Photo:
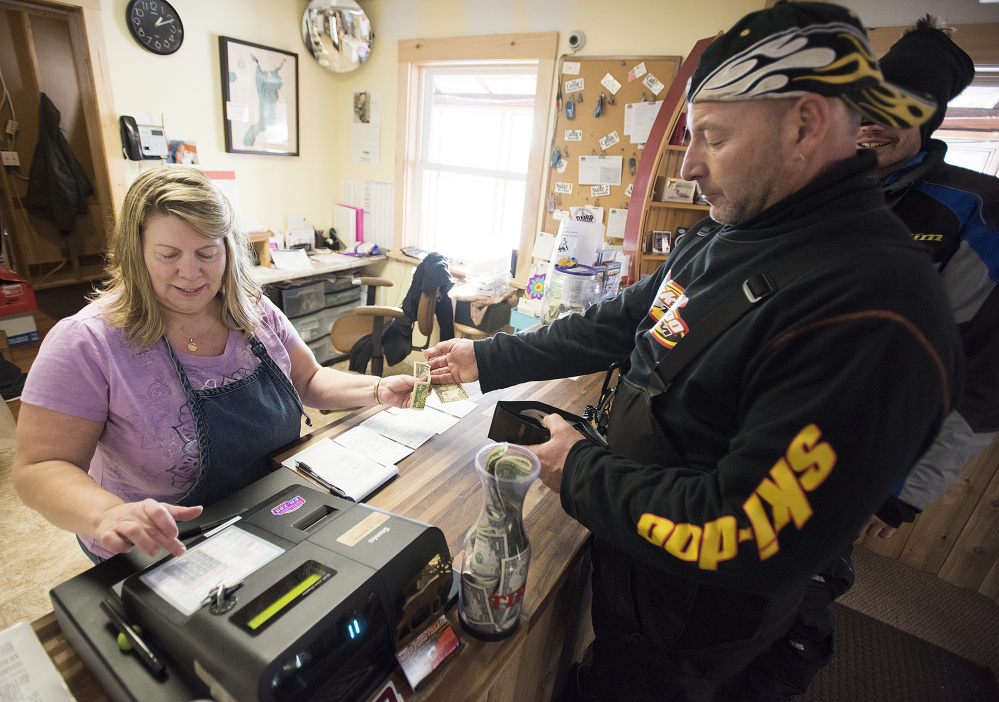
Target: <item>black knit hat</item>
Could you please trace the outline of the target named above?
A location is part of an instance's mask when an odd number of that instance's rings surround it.
[[[932,95],[937,104],[937,108],[929,120],[921,125],[922,145],[924,149],[931,135],[941,124],[946,114],[947,103],[963,91],[971,82],[975,73],[974,63],[968,55],[952,41],[946,32],[934,26],[934,19],[928,15],[921,19],[900,38],[879,62],[885,78],[909,90]]]
[[[856,14],[846,8],[831,3],[778,1],[773,7],[748,14],[704,51],[688,86],[688,102],[735,101],[772,98],[790,98],[812,93],[845,99],[868,120],[890,127],[906,128],[922,124],[934,114],[932,101],[886,83],[876,63],[865,29]]]

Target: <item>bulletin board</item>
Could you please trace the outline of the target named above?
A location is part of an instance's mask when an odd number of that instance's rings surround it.
[[[558,212],[568,213],[570,207],[589,205],[603,208],[603,224],[608,226],[611,208],[625,209],[628,205],[638,163],[644,151],[644,143],[632,143],[632,135],[625,131],[642,119],[632,119],[637,114],[647,116],[652,108],[650,103],[661,104],[683,60],[678,56],[600,57],[562,56],[559,67],[555,124],[552,143],[547,153],[546,203],[542,231],[555,235],[559,225]],[[620,184],[592,184],[596,173],[598,179],[613,178],[616,160],[596,157],[621,157]],[[586,184],[581,185],[581,171]],[[632,103],[644,103],[636,108]],[[612,238],[610,243],[622,243]],[[599,104],[599,115],[594,116]]]

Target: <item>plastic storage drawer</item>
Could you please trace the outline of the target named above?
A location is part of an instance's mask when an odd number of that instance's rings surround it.
[[[295,285],[275,285],[271,298],[289,318],[297,317],[322,310],[325,306],[325,291],[323,280],[310,283]]]
[[[354,287],[338,292],[331,292],[327,291],[325,294],[325,305],[327,308],[340,306],[359,301],[361,297],[361,292],[360,287]]]
[[[326,324],[327,315],[324,314],[325,309],[315,313],[295,318],[290,319],[293,326],[305,342],[309,343],[324,336],[328,336],[331,326]]]

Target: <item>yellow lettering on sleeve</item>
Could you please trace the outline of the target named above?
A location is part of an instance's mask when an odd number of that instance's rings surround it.
[[[677,524],[664,546],[665,550],[681,560],[688,561],[696,561],[698,557],[702,528],[698,526],[685,523]]]
[[[705,524],[699,559],[699,568],[706,570],[717,570],[718,562],[734,558],[738,550],[737,522],[734,516],[726,516]]]
[[[810,424],[802,429],[789,444],[786,454],[787,460],[793,470],[799,474],[799,480],[803,489],[809,492],[818,487],[828,476],[837,462],[837,456],[835,450],[826,442],[818,443],[822,432],[815,424]]]
[[[770,474],[773,480],[764,479],[756,488],[756,493],[772,507],[773,521],[773,529],[777,533],[793,519],[796,526],[800,529],[812,514],[812,509],[798,481],[785,460],[781,457],[771,469]]]
[[[658,547],[663,547],[674,529],[674,523],[669,520],[650,513],[644,513],[641,517],[638,523],[638,533],[644,538],[653,544]]]

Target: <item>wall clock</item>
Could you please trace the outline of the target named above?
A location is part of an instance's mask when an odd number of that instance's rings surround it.
[[[171,4],[162,0],[130,0],[126,8],[126,20],[130,31],[135,40],[144,48],[157,55],[167,55],[176,52],[181,46],[184,36],[183,26],[179,14]]]

